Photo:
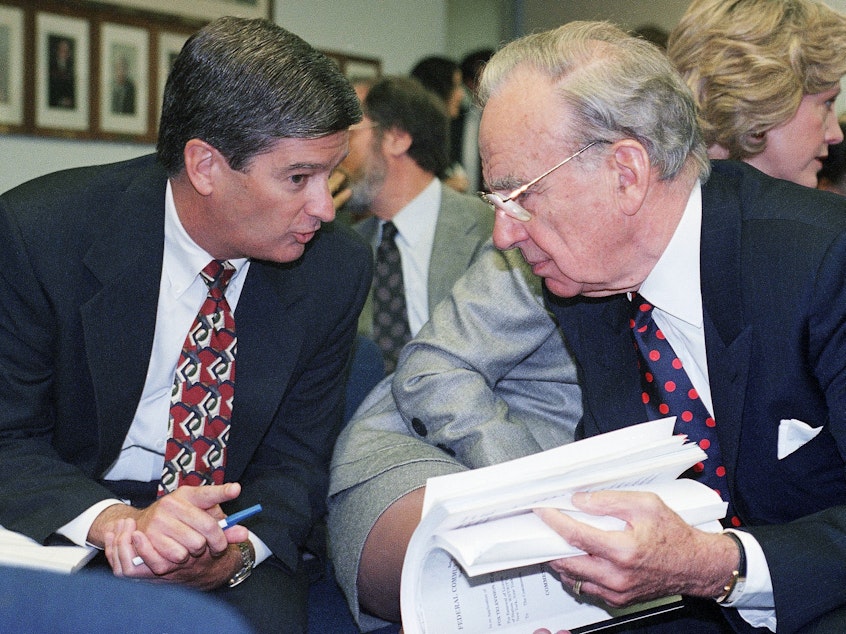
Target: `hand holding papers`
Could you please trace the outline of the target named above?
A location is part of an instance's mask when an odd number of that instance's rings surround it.
[[[440,634],[463,631],[524,632],[543,627],[553,630],[577,628],[617,617],[622,613],[571,595],[541,563],[579,553],[531,512],[533,508],[552,507],[606,530],[619,530],[623,523],[616,518],[590,516],[576,512],[569,500],[573,492],[607,489],[653,491],[690,524],[706,530],[720,531],[719,519],[726,513],[726,506],[710,488],[690,480],[675,480],[688,468],[706,457],[699,447],[672,433],[674,420],[669,418],[634,426],[491,467],[430,479],[427,485],[423,517],[410,542],[403,567],[401,600],[405,634],[432,632]],[[636,606],[621,612],[641,612]]]

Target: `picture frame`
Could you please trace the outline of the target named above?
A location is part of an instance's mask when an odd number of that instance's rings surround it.
[[[24,48],[24,14],[21,8],[0,6],[0,126],[19,126],[23,124]]]
[[[323,50],[321,51],[337,64],[341,71],[347,78],[352,80],[371,79],[375,80],[381,77],[382,73],[382,65],[380,59],[371,57],[349,54],[331,50]]]
[[[35,122],[36,127],[77,131],[90,131],[89,75],[90,71],[90,30],[88,20],[43,12],[39,12],[36,16]]]
[[[190,36],[218,15],[237,14],[249,17],[272,17],[274,0],[0,0],[0,133],[155,144],[166,81],[174,59]],[[378,78],[381,74],[381,59],[323,50],[349,78]],[[119,74],[125,70],[134,85],[133,98],[124,91],[118,96],[115,85]]]
[[[99,128],[102,132],[137,135],[146,135],[149,130],[150,93],[149,82],[150,39],[148,31],[143,28],[103,22],[100,26],[99,87]]]
[[[105,0],[110,4],[136,9],[151,11],[162,14],[170,14],[187,18],[207,21],[228,15],[235,15],[240,17],[272,19],[272,0]]]
[[[158,63],[157,70],[158,82],[156,96],[156,115],[157,121],[160,115],[166,81],[174,62],[182,47],[190,35],[184,33],[166,32],[159,32],[158,41]]]

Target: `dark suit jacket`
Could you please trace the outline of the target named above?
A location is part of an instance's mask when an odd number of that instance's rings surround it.
[[[127,162],[58,173],[31,182],[0,196],[0,297],[0,524],[41,541],[95,502],[113,496],[96,482],[117,457],[141,395],[153,339],[164,242],[165,173],[152,155]],[[252,261],[235,314],[238,332],[238,376],[225,479],[243,483],[242,496],[225,508],[228,512],[260,502],[265,510],[248,525],[288,568],[297,566],[298,552],[315,518],[323,515],[328,462],[342,416],[344,370],[355,331],[357,317],[372,278],[370,249],[349,231],[327,225],[317,234],[298,261],[283,265]]]
[[[846,200],[765,176],[743,163],[715,162],[713,174],[703,188],[701,274],[707,360],[715,416],[732,499],[745,527],[755,536],[763,548],[772,577],[779,632],[793,632],[846,603],[846,309]],[[559,320],[579,364],[585,406],[579,433],[589,436],[645,420],[647,415],[640,398],[640,381],[627,320],[628,302],[624,294],[598,300],[553,298],[548,295],[547,301]],[[776,456],[779,422],[796,418],[823,431],[814,439],[780,461]],[[737,628],[744,630],[732,610],[725,611]]]

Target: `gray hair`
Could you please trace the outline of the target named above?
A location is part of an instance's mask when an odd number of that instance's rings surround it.
[[[663,180],[673,180],[689,163],[704,182],[710,172],[710,165],[701,133],[697,124],[695,104],[691,92],[660,49],[645,40],[629,35],[614,25],[603,22],[573,21],[553,30],[529,35],[511,42],[494,55],[483,71],[478,97],[483,106],[513,73],[526,65],[541,72],[557,83],[557,92],[573,114],[571,129],[581,136],[573,143],[583,145],[596,140],[613,142],[625,138],[635,139],[644,146],[652,163]]]

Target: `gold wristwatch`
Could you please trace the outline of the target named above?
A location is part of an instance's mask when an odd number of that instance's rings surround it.
[[[231,588],[237,586],[249,577],[255,564],[255,560],[248,542],[242,542],[237,544],[241,555],[242,567],[227,581],[227,586]]]

